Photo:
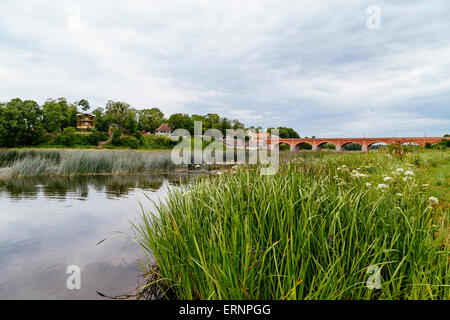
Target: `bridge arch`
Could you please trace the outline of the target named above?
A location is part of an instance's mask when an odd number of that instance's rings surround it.
[[[310,150],[314,147],[313,146],[311,143],[307,142],[301,142],[297,144],[296,143],[295,147],[300,150]]]
[[[338,145],[334,142],[330,141],[320,141],[317,145],[318,148],[321,149],[327,149],[336,150],[336,149]]]
[[[278,142],[272,146],[272,147],[281,151],[286,150],[290,150],[292,147],[290,143],[285,141],[280,141]]]
[[[421,143],[413,141],[404,141],[406,142],[402,142],[401,145],[408,146],[424,146]]]
[[[361,151],[363,146],[361,143],[354,141],[350,141],[343,143],[341,146],[342,149],[348,151]]]
[[[384,145],[382,146],[388,145],[388,143],[384,141],[376,141],[368,143],[368,147],[370,147],[374,145]]]
[[[380,147],[384,147],[388,145],[388,143],[386,142],[381,141],[379,142],[373,142],[368,144],[368,148],[371,150],[376,150],[380,148]]]

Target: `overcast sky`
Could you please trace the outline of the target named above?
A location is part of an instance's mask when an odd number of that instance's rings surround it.
[[[16,97],[44,102],[48,98],[66,97],[71,103],[85,97],[94,107],[103,106],[110,99],[130,103],[134,108],[158,107],[167,115],[177,112],[205,114],[211,112],[238,119],[246,124],[265,127],[282,126],[294,127],[302,136],[334,137],[381,136],[440,136],[450,132],[450,0],[381,1],[336,0],[294,1],[229,1],[198,0],[192,1],[108,1],[0,0],[0,102]],[[366,22],[370,15],[366,11],[370,5],[377,5],[381,11],[381,29],[369,29]]]

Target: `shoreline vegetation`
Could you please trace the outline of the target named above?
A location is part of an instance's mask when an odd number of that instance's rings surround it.
[[[160,170],[176,169],[176,167],[171,160],[170,151],[155,151],[147,152],[143,151],[119,150],[110,151],[102,150],[65,150],[51,149],[45,150],[23,149],[9,149],[5,150],[0,150],[0,178],[4,178],[42,176],[88,175],[97,174],[127,174],[153,172]]]
[[[132,223],[136,242],[141,246],[145,259],[139,260],[148,281],[138,293],[138,297],[172,299],[439,299],[449,298],[450,263],[449,176],[450,156],[448,152],[423,150],[408,152],[394,152],[386,150],[366,153],[323,153],[316,155],[301,152],[284,164],[274,176],[259,176],[259,167],[236,166],[220,175],[204,176],[183,188],[172,190],[166,199],[151,212],[144,209],[137,223]],[[375,274],[370,270],[380,270],[380,289],[370,289],[367,284]]]

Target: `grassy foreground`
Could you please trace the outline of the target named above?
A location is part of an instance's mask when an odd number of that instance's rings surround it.
[[[364,154],[322,154],[300,153],[297,158],[282,166],[275,176],[259,176],[259,168],[240,167],[224,174],[198,180],[184,189],[173,190],[167,200],[159,205],[155,212],[143,212],[140,223],[133,225],[139,243],[154,267],[146,267],[148,284],[143,291],[156,285],[170,298],[181,299],[446,299],[450,298],[449,233],[449,170],[450,154],[445,152],[416,152],[404,155],[394,155],[382,152]],[[371,281],[370,265],[379,266],[381,289],[369,289],[366,281]],[[448,199],[435,199],[437,194],[445,195]]]

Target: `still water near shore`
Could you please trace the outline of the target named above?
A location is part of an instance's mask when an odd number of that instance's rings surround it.
[[[136,287],[141,271],[135,260],[143,255],[138,246],[127,237],[131,232],[129,221],[136,221],[141,209],[139,203],[147,210],[153,207],[152,200],[164,199],[169,189],[178,187],[182,181],[186,181],[190,177],[175,172],[174,174],[154,174],[119,176],[106,175],[48,178],[50,177],[28,178],[0,181],[0,299],[104,299],[98,292],[111,296],[124,294]],[[68,290],[66,286],[66,270],[69,265],[78,265],[81,269],[81,290]]]

